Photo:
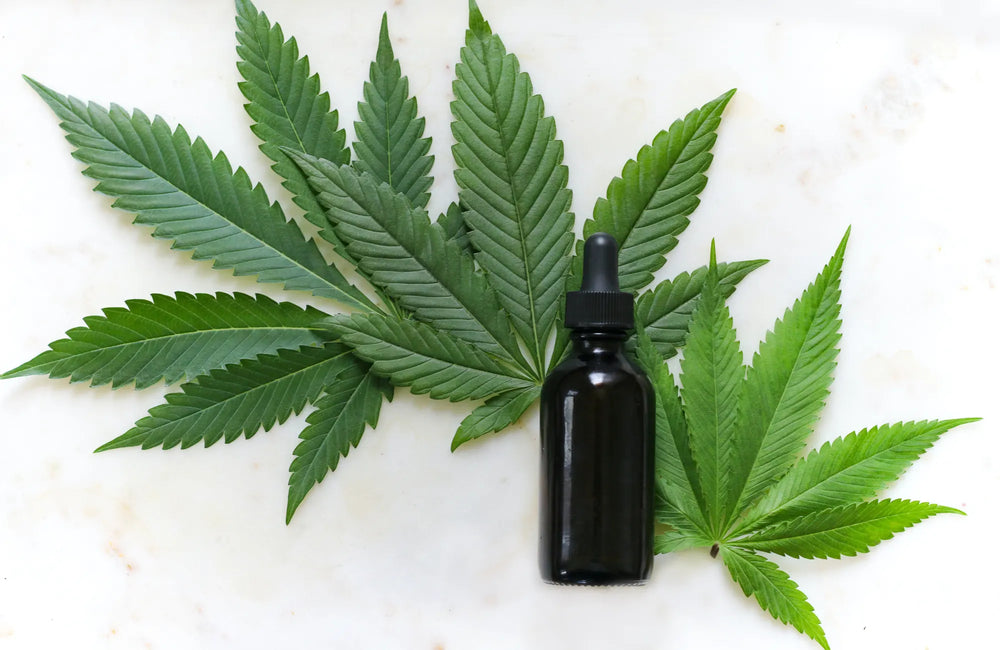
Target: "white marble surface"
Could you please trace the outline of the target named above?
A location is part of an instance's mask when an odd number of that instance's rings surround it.
[[[998,367],[1000,220],[996,201],[1000,16],[996,2],[707,3],[579,1],[483,1],[482,9],[541,91],[564,139],[579,226],[622,163],[673,119],[734,85],[740,90],[726,114],[703,202],[663,276],[704,263],[713,236],[723,259],[766,257],[773,261],[746,281],[731,303],[746,353],[821,267],[849,223],[854,225],[843,286],[843,343],[834,389],[814,443],[875,423],[930,417],[984,416],[986,421],[950,433],[888,493],[960,506],[970,516],[934,518],[862,557],[837,561],[779,560],[815,604],[834,648],[984,648],[994,644],[999,571],[992,557],[1000,493]],[[447,443],[468,406],[436,403],[401,391],[379,426],[304,503],[290,527],[283,524],[287,468],[301,419],[226,447],[90,454],[162,399],[163,387],[135,393],[33,378],[0,383],[0,648],[396,648],[479,650],[498,648],[812,648],[812,641],[774,622],[732,584],[722,566],[701,550],[660,558],[648,587],[622,589],[566,589],[541,585],[535,565],[537,411],[504,434],[450,454]],[[64,93],[156,112],[202,136],[284,199],[251,135],[236,84],[232,9],[229,2],[50,1],[0,4],[0,264],[4,277],[0,365],[8,369],[36,353],[87,314],[154,292],[268,289],[190,261],[134,226],[81,176],[52,114],[18,77],[24,72]],[[396,47],[434,139],[436,185],[432,209],[442,209],[453,194],[448,105],[452,72],[463,37],[465,9],[461,0],[262,2],[260,6],[296,35],[350,125],[374,46],[380,13],[388,9]]]

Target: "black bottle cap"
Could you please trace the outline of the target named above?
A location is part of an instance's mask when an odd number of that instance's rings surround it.
[[[606,233],[595,233],[586,240],[583,255],[583,276],[580,290],[566,293],[565,326],[574,329],[632,329],[634,325],[634,299],[632,293],[619,291],[617,243],[611,235]]]

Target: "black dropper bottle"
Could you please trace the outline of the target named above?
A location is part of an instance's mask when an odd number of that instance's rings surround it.
[[[551,583],[585,585],[637,584],[646,581],[652,566],[654,487],[654,397],[648,377],[625,355],[624,346],[628,331],[634,327],[633,295],[619,290],[616,241],[610,234],[598,233],[588,238],[584,247],[582,289],[567,294],[565,324],[571,330],[572,352],[546,377],[541,396],[541,446],[542,468],[540,511],[540,566],[543,579]]]

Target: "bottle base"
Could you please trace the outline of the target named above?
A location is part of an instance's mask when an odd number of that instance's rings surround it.
[[[563,586],[642,586],[647,582],[647,578],[627,575],[590,572],[568,572],[563,574],[543,576],[543,581],[549,584]]]

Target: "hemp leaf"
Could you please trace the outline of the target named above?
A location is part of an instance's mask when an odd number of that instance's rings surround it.
[[[806,558],[838,558],[867,552],[874,545],[935,514],[962,512],[948,507],[908,500],[871,500],[947,431],[977,418],[898,423],[870,428],[827,443],[797,459],[829,393],[840,334],[840,278],[849,230],[826,267],[766,336],[747,369],[720,286],[723,270],[716,262],[714,242],[700,300],[692,316],[678,386],[650,336],[639,332],[638,358],[650,377],[657,395],[656,426],[657,519],[665,528],[655,539],[656,553],[710,546],[712,558],[720,554],[734,581],[777,619],[807,635],[828,650],[826,636],[810,603],[789,576],[760,552]]]
[[[453,88],[453,150],[459,194],[434,222],[427,213],[433,161],[416,101],[391,46],[387,18],[383,17],[350,148],[336,110],[295,42],[248,0],[236,0],[237,65],[252,131],[297,208],[284,209],[221,152],[156,116],[77,100],[25,78],[54,112],[95,187],[173,248],[262,283],[312,294],[317,304],[305,309],[261,295],[157,294],[89,317],[36,357],[2,375],[6,378],[38,374],[117,387],[184,383],[126,432],[98,449],[191,447],[248,438],[311,406],[291,461],[286,523],[306,496],[377,423],[382,402],[392,398],[394,384],[441,400],[483,400],[459,426],[451,448],[514,424],[538,397],[544,373],[562,358],[566,337],[557,326],[566,287],[578,282],[581,240],[575,240],[563,146],[527,73],[494,33],[473,1]],[[585,236],[602,228],[617,236],[627,290],[638,293],[637,318],[657,355],[672,356],[683,343],[710,271],[706,267],[648,287],[700,201],[721,116],[734,91],[729,91],[675,122],[629,160],[583,226]],[[712,292],[726,296],[764,260],[718,264]],[[349,282],[328,257],[337,254],[367,283],[365,290]],[[306,237],[295,220],[297,212],[318,230],[318,240]],[[337,304],[355,313],[332,313]]]

